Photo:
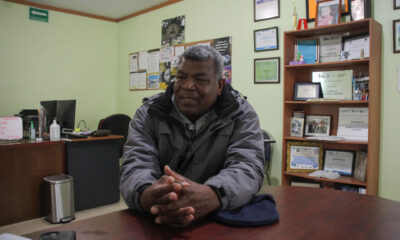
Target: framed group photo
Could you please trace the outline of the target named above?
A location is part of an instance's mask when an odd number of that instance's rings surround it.
[[[267,28],[256,30],[254,30],[254,50],[255,52],[264,51],[275,50],[279,49],[278,31],[278,27],[270,27],[272,28]]]
[[[399,53],[400,51],[400,19],[398,19],[393,21],[393,52],[395,53]]]
[[[306,2],[306,14],[307,22],[311,22],[315,21],[315,19],[317,11],[317,3],[323,0],[305,0]],[[350,0],[341,0],[341,16],[348,15],[350,14],[351,10]],[[400,0],[396,0],[399,1],[400,1]]]
[[[254,22],[259,21],[271,19],[280,17],[280,0],[253,0],[254,2]]]
[[[322,143],[312,142],[305,142],[287,141],[287,165],[286,170],[289,172],[312,172],[316,170],[320,170],[322,167],[323,146]]]
[[[305,135],[308,136],[328,136],[330,135],[331,117],[332,116],[326,115],[306,115],[305,128]]]
[[[321,1],[317,1],[317,8],[315,26],[322,26],[341,23],[340,22],[341,10],[341,0],[325,0]]]
[[[275,57],[271,58],[262,58],[254,59],[254,83],[258,84],[259,83],[280,83],[280,57]]]

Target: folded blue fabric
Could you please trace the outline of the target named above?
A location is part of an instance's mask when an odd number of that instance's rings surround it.
[[[272,195],[266,194],[262,194],[254,197],[250,202],[243,206],[237,209],[231,210],[219,210],[214,213],[214,217],[218,222],[232,226],[241,227],[252,227],[269,225],[279,221],[279,215],[276,208],[276,204],[274,199]]]

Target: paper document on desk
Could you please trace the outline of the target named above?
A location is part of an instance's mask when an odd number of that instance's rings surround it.
[[[339,108],[339,115],[338,126],[337,137],[343,137],[347,140],[356,141],[368,141],[368,108],[366,107],[364,108]]]
[[[12,234],[8,233],[2,233],[4,234],[0,234],[0,240],[32,240],[29,238],[27,238]]]

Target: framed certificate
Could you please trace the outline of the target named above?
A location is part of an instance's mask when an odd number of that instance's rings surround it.
[[[254,21],[258,21],[276,18],[280,18],[280,0],[253,0],[254,2]]]
[[[320,83],[324,99],[352,100],[352,86],[353,70],[342,70],[340,71],[336,71],[314,72],[312,74],[312,83]]]
[[[324,156],[324,165],[323,169],[326,170],[333,171],[337,172],[342,175],[352,176],[353,172],[353,168],[354,158],[355,155],[353,151],[331,150],[325,150]]]
[[[394,9],[400,9],[400,0],[393,0],[393,5]]]
[[[299,56],[297,55],[303,56],[303,60],[304,60],[306,64],[314,64],[319,61],[318,43],[318,39],[300,39],[296,41],[295,54],[295,56]]]
[[[322,143],[310,142],[300,142],[288,141],[287,146],[287,172],[312,172],[316,170],[320,170],[322,163]]]
[[[266,58],[254,59],[254,83],[279,83],[280,81],[280,59],[279,57],[276,57],[272,58]]]
[[[275,50],[279,49],[278,31],[278,27],[272,27],[270,28],[261,29],[257,30],[254,30],[254,51],[257,52],[262,51]]]
[[[398,19],[393,21],[393,52],[395,53],[399,53],[400,51],[400,19]]]
[[[316,99],[321,97],[321,88],[320,83],[295,83],[294,96],[294,101],[305,101],[311,99]]]

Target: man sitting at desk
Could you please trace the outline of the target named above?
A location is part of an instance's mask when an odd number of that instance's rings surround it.
[[[144,104],[137,110],[131,122],[121,169],[120,187],[122,195],[130,208],[149,212],[156,216],[156,223],[176,227],[186,226],[194,220],[202,217],[218,209],[235,209],[247,203],[258,191],[262,185],[264,163],[263,140],[257,114],[248,102],[229,86],[224,84],[223,74],[223,58],[213,47],[198,45],[186,50],[180,60],[175,82],[171,84],[165,92],[144,100]]]

